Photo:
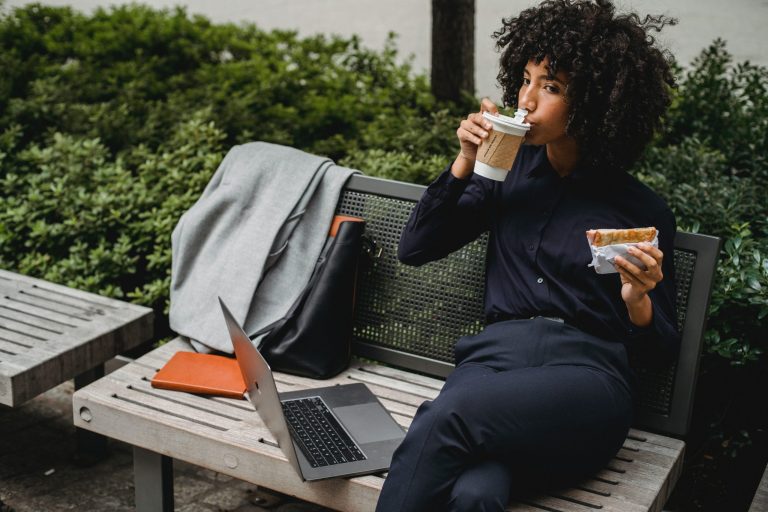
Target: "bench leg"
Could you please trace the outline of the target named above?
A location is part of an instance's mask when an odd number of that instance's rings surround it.
[[[107,438],[103,436],[81,428],[76,428],[76,459],[81,462],[87,464],[97,462],[104,459],[107,453]],[[75,390],[80,389],[104,376],[104,365],[102,364],[74,377]]]
[[[172,458],[135,446],[133,447],[134,467],[135,502],[136,512],[172,512],[174,508],[173,489],[173,471]]]

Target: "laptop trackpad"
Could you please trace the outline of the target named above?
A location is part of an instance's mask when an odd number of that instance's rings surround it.
[[[355,405],[334,408],[333,411],[359,444],[381,441],[403,437],[405,433],[384,409],[377,403]]]

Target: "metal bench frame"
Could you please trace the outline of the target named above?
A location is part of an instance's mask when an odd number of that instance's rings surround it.
[[[482,328],[481,305],[485,242],[482,238],[441,261],[420,268],[405,267],[393,260],[398,234],[411,207],[421,195],[425,187],[368,177],[352,176],[337,211],[366,218],[368,232],[380,245],[384,255],[362,272],[356,317],[354,354],[366,360],[355,360],[348,371],[329,381],[316,381],[280,374],[276,375],[280,391],[354,381],[366,382],[400,423],[407,428],[418,404],[437,395],[444,376],[451,372],[450,353],[458,334],[476,332]],[[136,508],[141,511],[173,511],[172,458],[176,458],[339,510],[373,510],[384,476],[378,475],[304,483],[293,470],[254,411],[243,401],[194,395],[151,388],[148,380],[177,350],[192,350],[187,343],[178,338],[74,394],[73,404],[75,425],[134,445]],[[648,401],[641,401],[636,427],[610,465],[592,478],[572,488],[555,490],[510,505],[509,510],[593,511],[602,510],[661,510],[682,469],[684,442],[665,435],[684,436],[688,428],[711,288],[719,247],[719,238],[678,232],[675,243],[676,266],[681,265],[678,303],[683,305],[679,320],[683,330],[683,345],[677,362],[662,371],[642,369],[641,380],[649,386]],[[439,287],[437,300],[417,288],[425,278]],[[451,274],[459,267],[458,276],[470,275],[468,285],[457,284]],[[417,319],[422,308],[438,308]],[[418,313],[401,319],[402,311]]]

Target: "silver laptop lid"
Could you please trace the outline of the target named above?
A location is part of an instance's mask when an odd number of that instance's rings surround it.
[[[254,406],[268,429],[276,439],[280,447],[296,470],[298,474],[302,475],[292,439],[284,415],[278,393],[271,370],[267,362],[255,347],[250,339],[219,296],[219,300],[235,352],[237,362],[242,374],[250,401]]]

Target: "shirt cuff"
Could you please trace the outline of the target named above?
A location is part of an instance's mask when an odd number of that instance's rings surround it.
[[[467,186],[470,182],[470,177],[462,179],[456,177],[450,172],[452,164],[449,164],[433,183],[428,186],[426,190],[427,194],[432,197],[443,201],[448,200],[457,200],[462,195]]]
[[[632,324],[629,320],[628,337],[631,341],[643,344],[651,344],[668,352],[673,355],[679,347],[679,335],[674,327],[666,317],[661,309],[657,306],[656,302],[652,299],[652,319],[650,325],[643,327]]]

